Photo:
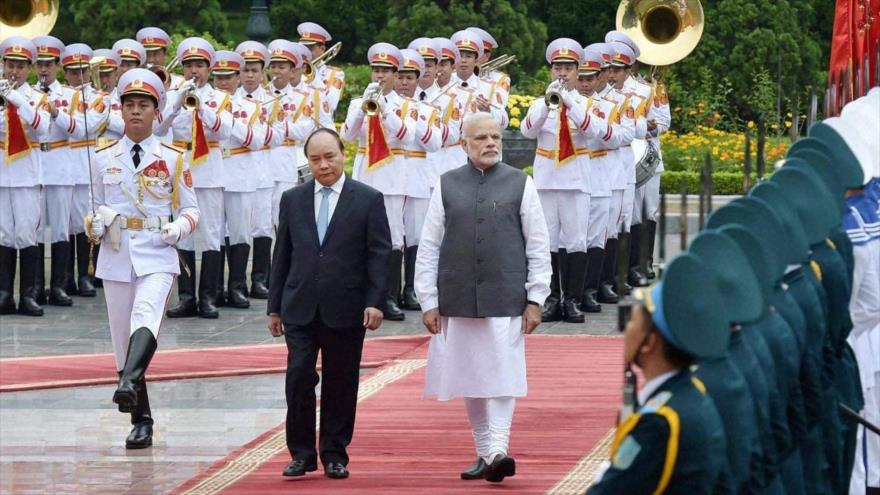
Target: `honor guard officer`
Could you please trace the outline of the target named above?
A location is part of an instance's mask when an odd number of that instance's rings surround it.
[[[511,82],[510,76],[499,70],[493,70],[488,72],[480,71],[477,75],[483,80],[489,83],[490,86],[489,101],[496,100],[495,95],[501,96],[499,104],[506,109],[509,97]],[[497,41],[486,31],[477,27],[468,27],[467,30],[474,32],[483,40],[483,53],[477,62],[480,68],[492,59],[492,55],[499,45]]]
[[[268,277],[271,256],[273,228],[272,212],[273,208],[272,200],[274,187],[273,167],[271,163],[271,153],[281,144],[273,142],[278,136],[273,135],[271,142],[260,151],[250,153],[252,166],[249,172],[253,177],[255,188],[251,220],[251,232],[253,248],[253,259],[252,263],[250,297],[260,299],[268,298]],[[269,95],[262,83],[269,61],[269,52],[264,44],[254,41],[245,41],[236,46],[236,51],[244,60],[244,67],[241,73],[241,85],[237,91],[238,96],[260,103],[261,120],[267,123],[267,131],[275,133],[271,129],[273,118],[277,120],[279,114],[283,115],[280,101]]]
[[[65,280],[70,259],[70,221],[73,198],[74,168],[68,145],[68,138],[72,129],[64,123],[58,123],[51,119],[48,131],[40,141],[42,172],[42,182],[44,189],[42,208],[43,212],[38,236],[41,242],[44,238],[43,230],[47,224],[50,228],[49,241],[51,245],[51,265],[50,288],[47,300],[50,305],[69,306],[74,303],[65,290]],[[73,88],[65,87],[56,79],[64,44],[53,36],[41,36],[33,39],[37,52],[37,72],[38,88],[46,97],[46,109],[51,117],[70,110],[74,92]],[[43,284],[40,284],[39,290],[43,290]]]
[[[239,75],[245,63],[243,57],[234,52],[222,50],[215,53],[211,70],[216,90],[231,95],[232,126],[229,137],[222,142],[223,152],[223,200],[229,273],[227,305],[236,308],[248,308],[246,275],[250,246],[251,221],[253,205],[253,196],[256,189],[255,178],[256,165],[253,160],[253,153],[263,149],[266,137],[272,138],[261,118],[261,104],[255,100],[241,97],[237,92],[240,79]]]
[[[630,142],[622,141],[617,149],[610,153],[616,163],[616,175],[612,185],[612,194],[609,226],[605,249],[602,282],[597,299],[602,303],[617,303],[618,296],[614,289],[616,282],[618,248],[622,239],[624,243],[629,236],[629,225],[631,221],[635,180],[634,159]],[[625,95],[620,88],[612,85],[604,97],[615,103],[616,107],[610,120],[619,122],[622,126],[632,129],[632,138],[644,137],[646,126],[644,118],[640,119],[636,111],[638,106],[638,97]],[[609,83],[614,80],[615,74],[621,74],[622,68],[631,65],[635,59],[632,50],[623,43],[608,44],[615,52],[609,64]],[[629,252],[622,254],[628,256]]]
[[[0,314],[11,314],[17,310],[13,295],[13,283],[16,271],[16,249],[20,256],[18,313],[30,316],[43,316],[43,310],[38,303],[38,273],[43,272],[43,256],[38,244],[37,234],[40,223],[40,208],[34,207],[41,204],[41,156],[38,145],[48,131],[50,120],[48,113],[43,109],[47,97],[27,84],[27,77],[37,57],[37,49],[33,42],[21,36],[13,36],[4,40],[0,46],[3,68],[3,77],[9,84],[0,85],[0,96],[5,103],[1,106],[4,118],[0,118],[0,145],[3,163],[0,167],[0,282]]]
[[[635,400],[624,402],[635,412],[624,412],[611,445],[610,462],[605,463],[596,484],[586,490],[589,495],[662,493],[673,494],[712,494],[729,476],[723,454],[726,442],[723,426],[717,410],[705,392],[705,385],[688,370],[694,360],[720,356],[728,346],[730,335],[725,302],[712,278],[710,269],[694,255],[685,253],[671,261],[660,282],[649,290],[639,291],[640,304],[634,307],[624,334],[624,358],[627,366],[636,365],[642,370],[645,381]]]
[[[89,63],[93,56],[91,48],[84,44],[76,43],[67,46],[62,54],[61,63],[68,83],[72,91],[70,107],[63,109],[58,109],[52,125],[67,126],[69,131],[68,144],[74,184],[72,205],[69,223],[70,227],[71,250],[66,279],[66,291],[84,297],[95,297],[96,293],[91,277],[88,272],[90,248],[81,219],[85,218],[90,209],[89,174],[89,165],[95,150],[97,132],[106,122],[109,115],[109,109],[105,103],[105,97],[98,88],[93,88],[90,80],[91,72]],[[74,273],[74,267],[78,273],[78,278]]]
[[[502,95],[492,91],[492,85],[475,74],[477,62],[483,53],[484,43],[481,37],[475,32],[466,30],[455,32],[450,39],[458,47],[461,56],[455,72],[455,79],[458,84],[460,97],[463,101],[463,110],[462,121],[468,113],[485,112],[491,113],[503,130],[509,123],[506,107],[502,105]]]
[[[180,99],[190,101],[176,102],[186,107],[177,107],[166,119],[171,119],[175,146],[188,149],[187,157],[192,173],[195,190],[202,212],[199,223],[200,243],[202,250],[201,275],[199,281],[198,306],[195,297],[195,243],[192,237],[183,240],[180,245],[180,252],[183,260],[190,268],[190,272],[182,274],[178,281],[180,300],[178,305],[168,311],[168,317],[188,317],[197,315],[206,318],[215,318],[219,316],[215,303],[218,297],[221,265],[220,248],[223,238],[223,188],[225,175],[219,142],[228,138],[232,125],[232,115],[229,111],[231,96],[215,89],[207,82],[214,55],[214,48],[202,38],[187,38],[178,45],[177,54],[183,65],[186,84],[179,89]]]
[[[585,97],[589,98],[590,109],[596,117],[606,120],[612,129],[612,135],[607,139],[596,137],[588,140],[586,145],[588,159],[582,164],[590,170],[582,176],[589,179],[590,209],[587,218],[587,262],[585,286],[580,308],[584,312],[601,312],[601,306],[596,299],[600,287],[607,231],[610,227],[610,207],[612,191],[612,182],[616,173],[615,169],[616,163],[610,153],[617,148],[621,140],[627,141],[632,130],[609,120],[615,109],[615,105],[601,96],[600,90],[606,86],[600,75],[605,62],[600,51],[587,47],[584,51],[584,58],[578,70],[578,91]]]
[[[137,449],[151,446],[153,421],[144,377],[157,346],[157,339],[175,275],[181,272],[175,244],[194,233],[199,220],[199,212],[191,174],[183,150],[161,142],[151,134],[155,111],[164,105],[165,90],[158,76],[145,69],[132,69],[119,79],[118,92],[122,101],[125,135],[120,141],[110,143],[96,152],[96,160],[93,164],[93,199],[96,210],[85,219],[91,240],[104,244],[97,261],[96,274],[103,279],[112,343],[120,380],[113,399],[120,411],[130,413],[133,428],[126,439],[126,449]]]
[[[463,113],[463,100],[459,98],[459,94],[463,93],[458,87],[458,83],[454,77],[455,69],[460,62],[461,56],[459,49],[450,39],[437,37],[433,39],[440,51],[440,59],[438,66],[434,93],[447,95],[436,100],[434,104],[440,104],[444,121],[451,127],[457,121],[459,129],[460,136]],[[445,156],[437,172],[438,176],[447,171],[458,167],[467,162],[467,155],[459,140],[452,139],[444,143],[443,152]],[[445,103],[439,103],[445,99]]]
[[[338,105],[344,89],[345,73],[340,68],[322,64],[315,75],[313,87],[322,91],[322,97],[328,104],[330,109],[328,113],[332,116]],[[306,46],[311,52],[312,56],[310,60],[318,57],[326,51],[326,44],[333,39],[330,34],[321,26],[312,22],[303,22],[296,27],[300,37],[299,43]]]
[[[414,139],[411,145],[404,148],[404,154],[406,161],[406,197],[404,209],[404,229],[406,246],[404,264],[404,286],[400,304],[404,309],[415,310],[420,309],[414,286],[414,274],[419,241],[431,193],[432,164],[428,159],[428,154],[441,150],[444,135],[449,135],[446,126],[441,123],[438,109],[413,98],[420,78],[425,66],[423,57],[416,50],[405,49],[401,50],[403,63],[398,73],[395,91],[410,103],[410,117],[416,122]]]
[[[595,115],[588,106],[588,100],[580,96],[575,87],[578,76],[578,68],[584,55],[582,47],[573,39],[561,38],[548,44],[545,57],[551,68],[552,81],[548,87],[544,98],[537,98],[532,102],[521,129],[523,136],[538,140],[534,166],[534,178],[549,231],[552,269],[551,293],[544,305],[542,321],[556,321],[561,319],[579,324],[585,320],[579,308],[583,294],[587,259],[587,230],[590,205],[588,168],[582,163],[588,159],[586,139],[611,139],[612,130],[605,120]]]
[[[376,43],[368,50],[368,59],[372,69],[372,83],[366,88],[363,96],[351,101],[341,135],[347,141],[358,140],[359,147],[354,162],[353,178],[374,187],[383,193],[391,234],[392,250],[389,262],[388,294],[384,316],[386,320],[401,321],[405,316],[396,303],[400,290],[400,280],[404,243],[404,206],[407,189],[407,165],[404,149],[412,145],[416,132],[416,121],[411,117],[412,103],[400,97],[394,90],[398,70],[403,66],[403,56],[397,48],[387,43]]]
[[[654,147],[658,157],[658,163],[653,176],[644,184],[635,189],[633,219],[630,231],[630,256],[628,280],[631,285],[647,285],[647,279],[653,278],[653,251],[656,232],[656,218],[659,206],[660,188],[660,175],[664,169],[660,147],[660,135],[667,131],[671,124],[671,114],[664,86],[653,81],[649,84],[639,79],[630,67],[629,74],[623,84],[624,92],[637,95],[643,99],[647,130],[645,137],[646,146]],[[640,57],[639,46],[629,37],[620,31],[612,31],[606,34],[606,42],[618,42],[623,43],[633,49],[636,60]],[[640,254],[641,246],[641,227],[643,223],[648,231],[645,237],[648,242],[645,250],[647,254],[645,266],[641,266]]]
[[[167,63],[167,52],[168,48],[171,44],[170,36],[163,29],[156,27],[144,27],[137,32],[135,38],[144,48],[146,52],[146,64],[147,68],[153,70],[153,67],[162,68],[169,78],[163,81],[166,88],[178,88],[184,81],[183,77],[166,70]]]

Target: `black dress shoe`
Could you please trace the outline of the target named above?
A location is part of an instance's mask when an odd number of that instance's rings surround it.
[[[498,454],[487,467],[485,475],[486,482],[499,483],[506,477],[511,477],[515,475],[515,460],[511,457],[504,455]]]
[[[390,321],[405,321],[405,315],[397,304],[396,300],[390,297],[386,298],[386,307],[384,311],[384,319]]]
[[[332,479],[343,479],[348,478],[349,472],[344,464],[336,462],[330,462],[324,468],[325,472],[325,476]]]
[[[44,314],[42,307],[38,304],[35,298],[27,296],[21,296],[18,308],[18,312],[20,315],[31,316],[43,316]]]
[[[619,297],[614,290],[612,284],[600,284],[597,299],[599,303],[615,304],[619,301]]]
[[[597,290],[593,289],[588,289],[584,292],[580,308],[583,312],[596,313],[601,312],[602,308],[596,299],[597,295]]]
[[[16,312],[16,307],[15,303],[14,298],[11,292],[5,291],[0,291],[0,315],[4,315],[13,314]]]
[[[73,302],[72,298],[68,295],[64,289],[60,287],[52,287],[49,292],[48,301],[48,305],[59,306],[72,306]]]
[[[79,291],[78,294],[81,297],[96,297],[96,291],[95,287],[92,283],[90,277],[86,276],[80,276],[78,282]]]
[[[152,436],[153,430],[151,421],[147,422],[143,422],[135,425],[126,439],[126,449],[142,449],[152,446]]]
[[[487,466],[485,462],[482,457],[478,457],[471,466],[470,466],[464,471],[460,473],[461,480],[471,480],[484,479]]]
[[[289,464],[284,470],[282,474],[287,477],[294,477],[303,476],[308,472],[312,472],[317,470],[317,465],[316,461],[307,461],[299,459],[295,459],[289,463]]]
[[[542,322],[548,322],[559,321],[563,317],[559,300],[549,296],[542,309]]]
[[[585,317],[579,308],[579,300],[572,298],[566,298],[562,304],[563,321],[570,323],[585,323]]]
[[[644,287],[649,284],[648,280],[646,276],[642,274],[638,267],[634,267],[630,269],[627,279],[627,283],[632,286],[639,287]]]

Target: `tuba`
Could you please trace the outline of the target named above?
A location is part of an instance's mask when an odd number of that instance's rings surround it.
[[[320,70],[331,60],[336,57],[341,49],[341,42],[337,42],[323,53],[321,55],[310,61],[306,61],[303,74],[305,81],[310,84],[315,78]]]
[[[0,41],[10,36],[22,36],[30,39],[34,37],[48,34],[56,22],[59,12],[59,0],[3,0],[0,5]]]
[[[696,47],[702,35],[705,22],[700,0],[622,0],[618,7],[616,18],[616,27],[631,38],[638,46],[641,53],[638,60],[643,63],[655,66],[667,66],[683,59]]]
[[[149,64],[145,67],[156,74],[162,82],[166,90],[169,88],[171,81],[171,73],[179,64],[179,59],[176,55],[169,63],[164,66],[156,64]]]

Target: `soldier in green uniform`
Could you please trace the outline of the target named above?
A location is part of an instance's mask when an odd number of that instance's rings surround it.
[[[721,420],[713,403],[705,394],[705,386],[688,370],[694,359],[721,356],[728,345],[730,335],[725,304],[712,278],[707,279],[708,267],[695,256],[685,253],[671,261],[660,282],[651,288],[639,291],[640,303],[634,308],[624,334],[624,355],[626,363],[637,365],[642,371],[646,382],[638,394],[641,406],[619,424],[611,449],[611,461],[596,484],[587,490],[589,495],[659,493],[692,495],[714,493],[729,482],[725,455],[726,440]]]

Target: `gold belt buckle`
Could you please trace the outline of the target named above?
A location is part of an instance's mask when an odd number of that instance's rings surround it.
[[[136,217],[131,217],[127,219],[127,229],[132,230],[143,230],[144,224],[144,219]]]
[[[39,148],[40,147],[40,152],[47,152],[51,150],[51,146],[49,142],[40,142]]]

